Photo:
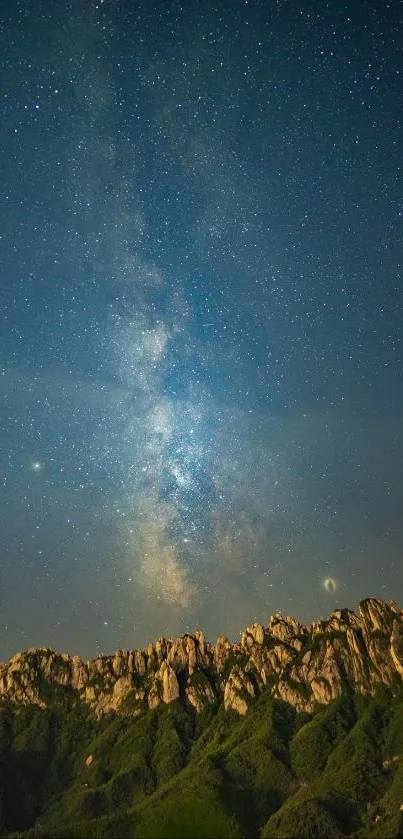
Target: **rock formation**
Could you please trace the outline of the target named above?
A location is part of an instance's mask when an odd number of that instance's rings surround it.
[[[14,655],[8,663],[0,664],[0,697],[16,703],[46,705],[52,693],[52,685],[72,689],[100,716],[111,711],[128,714],[139,714],[145,709],[180,698],[187,701],[199,712],[208,704],[217,700],[240,714],[245,714],[251,701],[264,689],[301,710],[312,711],[317,703],[325,704],[340,695],[347,685],[362,693],[373,693],[381,683],[392,688],[403,679],[403,612],[395,603],[369,598],[360,603],[358,615],[347,609],[335,610],[326,621],[302,625],[294,618],[275,614],[267,627],[255,624],[245,629],[239,643],[230,643],[225,636],[220,636],[215,644],[209,644],[201,631],[175,639],[160,638],[145,650],[117,651],[111,656],[104,655],[85,663],[77,656],[56,653],[46,648],[32,648]]]

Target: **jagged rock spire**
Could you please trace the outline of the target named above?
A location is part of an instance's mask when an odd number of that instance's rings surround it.
[[[84,663],[80,657],[56,653],[46,648],[31,648],[12,657],[9,662],[0,665],[0,696],[19,703],[46,705],[44,684],[70,687],[100,715],[112,711],[135,714],[179,698],[188,702],[198,711],[216,699],[241,714],[246,713],[250,703],[263,689],[270,689],[273,695],[290,703],[299,710],[312,710],[316,703],[327,703],[339,696],[348,685],[361,693],[372,693],[379,684],[392,686],[403,677],[403,612],[393,600],[389,604],[373,597],[360,602],[358,615],[348,609],[337,609],[326,620],[302,626],[294,617],[285,617],[278,613],[270,619],[268,628],[254,623],[242,632],[240,643],[232,643],[224,636],[220,636],[215,644],[208,643],[202,631],[175,639],[160,638],[145,650],[117,651],[112,656],[104,655]]]

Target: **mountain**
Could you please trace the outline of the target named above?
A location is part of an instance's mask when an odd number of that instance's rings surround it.
[[[306,625],[277,613],[266,627],[256,624],[245,629],[236,645],[223,636],[211,645],[201,631],[175,639],[160,639],[145,650],[121,651],[86,662],[42,647],[19,653],[0,667],[0,834],[4,836],[45,837],[246,837],[375,837],[403,837],[403,611],[395,604],[372,598],[361,601],[358,614],[346,609],[334,611],[327,620]]]

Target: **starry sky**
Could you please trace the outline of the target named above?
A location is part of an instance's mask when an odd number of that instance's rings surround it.
[[[0,605],[0,657],[37,644],[88,656],[202,628],[212,641],[221,632],[234,639],[246,623],[266,622],[277,609],[307,622],[372,595],[403,602],[402,359],[402,186],[403,3],[399,0],[337,2],[322,0],[53,0],[15,0],[6,4],[1,24],[0,425],[1,500]]]

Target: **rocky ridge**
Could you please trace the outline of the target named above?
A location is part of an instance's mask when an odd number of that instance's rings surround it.
[[[103,655],[86,663],[78,656],[56,653],[47,648],[32,648],[14,655],[9,662],[0,665],[0,697],[19,703],[46,706],[55,686],[71,688],[100,716],[110,711],[137,715],[147,708],[154,708],[161,702],[168,703],[180,697],[186,700],[199,712],[208,704],[217,700],[240,714],[245,714],[252,699],[268,688],[273,695],[290,703],[298,710],[312,711],[317,703],[327,704],[349,686],[362,693],[373,693],[379,683],[394,688],[403,678],[403,612],[394,601],[386,602],[371,597],[360,602],[358,615],[347,608],[334,611],[328,620],[302,625],[294,617],[285,617],[278,613],[270,619],[269,626],[254,624],[243,631],[239,643],[230,643],[225,636],[220,636],[215,644],[209,643],[201,631],[175,639],[160,638],[146,649],[129,651],[117,650],[114,655]]]

